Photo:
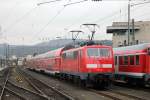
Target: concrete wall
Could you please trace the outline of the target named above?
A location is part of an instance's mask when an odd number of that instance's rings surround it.
[[[135,32],[135,43],[136,41],[137,40],[138,40],[140,44],[141,43],[150,42],[150,21],[143,21],[145,22],[141,21],[143,22],[140,21],[139,22],[135,22],[135,24],[140,26],[140,30],[136,31]],[[128,41],[128,37],[127,39],[128,36],[126,32],[123,36],[123,33],[122,35],[118,34],[120,35],[115,35],[118,33],[113,33],[113,47],[117,47],[119,46],[117,45],[124,44],[124,40],[126,40],[126,44]],[[130,35],[130,42],[132,42],[132,39],[133,35]]]

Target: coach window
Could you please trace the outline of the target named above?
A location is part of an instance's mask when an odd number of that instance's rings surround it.
[[[124,65],[128,65],[128,56],[124,56]]]
[[[123,65],[123,57],[121,56],[119,56],[119,64],[122,65]]]
[[[139,59],[139,55],[136,55],[136,65],[139,65],[140,64]]]
[[[117,56],[115,56],[115,65],[117,65]]]
[[[134,56],[132,54],[130,57],[130,65],[134,65],[135,59],[134,61]]]

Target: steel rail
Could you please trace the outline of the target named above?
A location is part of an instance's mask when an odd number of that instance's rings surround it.
[[[102,95],[102,96],[107,97],[114,100],[123,100],[121,99],[116,97],[102,92],[103,91],[98,91],[93,89],[89,89],[89,91],[91,91],[97,94]]]
[[[29,100],[29,98],[27,99],[27,97],[32,96],[35,98],[39,98],[36,100],[42,100],[40,99],[44,100],[48,100],[50,99],[38,93],[32,91],[28,89],[21,87],[16,84],[15,84],[10,81],[9,82],[10,68],[9,71],[7,73],[6,80],[5,78],[4,85],[0,85],[0,86],[2,89],[1,95],[0,96],[0,100],[4,99],[3,98],[3,96],[7,90],[8,93],[10,93],[22,99],[22,100]]]
[[[147,99],[143,99],[143,98],[132,95],[120,92],[109,89],[104,92],[102,91],[98,91],[93,89],[89,89],[89,91],[91,91],[97,94],[102,95],[111,99],[116,100],[121,100],[123,99],[118,97],[120,96],[115,97],[117,96],[111,95],[108,93],[113,93],[117,95],[123,96],[133,100],[145,100]]]
[[[20,93],[20,95],[24,95],[24,94],[20,92],[22,91],[26,91],[23,93],[27,93],[28,91],[28,94],[33,95],[35,95],[37,98],[37,95],[40,99],[41,98],[45,100],[49,100],[50,99],[38,93],[32,91],[26,88],[21,87],[15,84],[8,80],[7,85],[6,87],[10,89],[14,92],[15,92],[15,89],[19,89],[16,91],[21,91],[17,93]]]
[[[123,93],[118,91],[115,91],[111,89],[108,90],[114,93],[119,94],[123,96],[124,96],[137,100],[147,100],[140,97],[135,96],[130,94]]]
[[[18,96],[18,97],[22,99],[20,100],[28,100],[22,96],[18,93],[6,87],[5,90],[13,94],[14,95]]]
[[[4,92],[8,79],[10,71],[10,69],[8,69],[7,75],[3,86],[2,89],[0,96],[0,100],[2,100],[2,95],[3,97]]]
[[[33,85],[33,80],[36,80],[39,84],[43,84],[45,86],[49,88],[55,92],[62,96],[68,100],[75,100],[73,97],[59,90],[52,86],[48,85],[42,81],[32,76],[28,73],[24,71],[19,68],[18,67],[20,73],[21,71],[21,74],[25,74],[24,75],[29,77],[27,78],[31,78],[27,80],[31,82],[29,83],[32,83]],[[43,93],[46,95],[49,97],[47,94],[45,94],[45,92],[43,92],[43,91],[34,84],[34,86],[36,86],[36,88],[37,88],[41,91],[42,91],[42,93]]]
[[[39,93],[48,98],[50,98],[46,96],[48,95],[44,95],[46,94],[42,91],[35,85],[30,81],[27,77],[23,76],[21,72],[19,72],[17,73],[21,75],[21,77],[22,77],[28,82],[31,87],[33,87],[37,92],[38,90],[38,94]]]

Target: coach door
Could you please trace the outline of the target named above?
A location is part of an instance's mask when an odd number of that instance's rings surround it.
[[[116,55],[114,59],[115,68],[115,72],[116,74],[119,70],[119,56]]]
[[[150,73],[150,48],[147,49],[147,53],[148,55],[146,57],[146,61],[147,69],[147,73]]]

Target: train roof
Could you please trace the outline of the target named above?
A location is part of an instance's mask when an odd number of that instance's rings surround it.
[[[95,47],[93,48],[99,47],[110,48],[112,46],[102,45],[89,45],[87,46],[88,45],[79,47],[66,50],[62,51],[65,52],[73,51],[78,50],[79,50],[83,48],[88,48],[86,47],[90,48],[91,46],[91,48]]]
[[[64,48],[60,48],[58,49],[49,51],[45,53],[41,54],[38,55],[32,58],[33,59],[44,58],[48,58],[60,56],[61,52],[63,49]]]
[[[87,46],[77,47],[77,48],[70,45],[69,45],[65,47],[64,47],[54,50],[49,51],[45,53],[37,55],[37,56],[30,58],[33,59],[40,59],[38,58],[42,59],[40,58],[46,58],[59,57],[62,51],[67,51],[65,52],[69,51],[76,50],[87,47],[109,47],[111,46],[99,45],[91,45]]]
[[[114,53],[120,52],[124,52],[137,51],[143,51],[147,49],[149,46],[150,48],[150,43],[145,43],[136,45],[121,47],[115,48],[113,48]]]

